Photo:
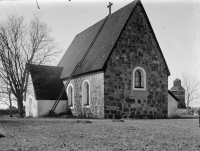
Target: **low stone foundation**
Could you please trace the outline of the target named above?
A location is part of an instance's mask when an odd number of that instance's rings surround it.
[[[106,105],[104,108],[105,114],[105,118],[113,119],[113,118],[117,119],[124,118],[139,118],[137,119],[144,118],[163,118],[167,117],[167,110],[163,108],[161,102],[159,101],[154,101],[155,105],[151,104],[149,104],[150,102],[145,101],[147,100],[142,100],[138,99],[138,100],[133,99],[129,99],[124,102],[124,101],[117,102],[115,101],[119,99],[114,99],[113,102],[106,101]]]

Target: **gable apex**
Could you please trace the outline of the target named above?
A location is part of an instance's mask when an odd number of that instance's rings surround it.
[[[147,14],[146,13],[146,12],[141,2],[139,1],[141,0],[137,1],[141,3],[141,6],[144,12],[146,19],[147,17],[147,21],[149,25],[149,27],[150,27],[153,34],[154,40],[155,38],[156,43],[159,48],[159,50],[164,61],[166,68],[168,77],[169,75],[170,77],[170,71],[168,67],[167,63],[161,49],[155,34],[150,22],[150,21]]]
[[[60,61],[58,65],[58,66],[63,67],[64,67],[63,71],[61,75],[61,79],[68,78],[71,74],[77,63],[82,59],[83,59],[83,63],[79,66],[74,75],[76,76],[97,71],[105,69],[104,68],[104,66],[118,39],[130,17],[136,5],[141,5],[143,10],[145,11],[140,0],[136,0],[134,1],[115,12],[110,15],[105,19],[103,19],[98,22],[77,35],[72,42],[64,55]],[[94,41],[85,58],[83,57],[85,53],[86,53],[92,42],[93,41]],[[164,60],[168,72],[168,76],[170,73],[166,63],[165,58]],[[147,19],[149,23],[150,25],[150,23],[146,14],[146,12],[145,14]],[[98,32],[96,39],[94,39],[94,38]],[[161,51],[162,58],[163,57],[164,59],[164,57]],[[152,31],[154,30],[151,27]],[[105,24],[103,24],[104,22],[105,20]],[[157,45],[158,43],[156,39]],[[99,29],[100,31],[98,34]],[[155,38],[155,33],[154,36]]]

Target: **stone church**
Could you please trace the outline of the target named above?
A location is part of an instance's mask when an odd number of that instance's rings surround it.
[[[166,62],[147,15],[140,0],[136,0],[129,4],[91,26],[77,35],[74,39],[56,67],[47,66],[31,65],[30,76],[33,85],[28,87],[33,90],[27,96],[26,116],[39,116],[48,112],[51,108],[65,83],[70,79],[70,81],[66,88],[66,93],[64,93],[55,111],[56,112],[66,112],[67,108],[75,116],[97,118],[138,118],[147,117],[161,118],[167,116],[168,108],[168,77],[170,73]],[[32,103],[30,104],[30,99]]]

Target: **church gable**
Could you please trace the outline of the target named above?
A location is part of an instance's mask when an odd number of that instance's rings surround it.
[[[61,80],[69,77],[73,71],[73,70],[78,62],[81,62],[76,71],[74,76],[81,75],[102,70],[108,58],[121,34],[124,27],[129,19],[132,12],[135,8],[136,5],[140,5],[143,9],[141,2],[138,0],[136,0],[122,8],[105,18],[90,27],[76,36],[75,38],[62,58],[58,65],[60,67],[64,67],[61,76]],[[147,30],[143,29],[145,26],[140,23],[137,19],[141,19],[137,13],[136,19],[133,23],[135,27],[133,27],[136,32],[128,36],[133,36],[138,39],[133,39],[132,41],[136,40],[137,41],[142,38],[144,42],[147,42],[149,39],[155,39],[154,41],[151,40],[151,44],[156,47],[153,49],[158,49],[160,52],[160,58],[162,58],[168,75],[170,74],[167,65],[157,42],[155,38],[153,31],[151,37],[147,37],[146,32],[152,30],[150,24],[147,18],[146,22],[149,26]],[[140,35],[133,35],[140,31]],[[126,32],[130,32],[128,28]],[[132,43],[130,40],[126,42]],[[145,12],[142,14],[145,16]],[[148,47],[150,45],[144,45]],[[148,49],[146,48],[142,50]],[[142,55],[142,51],[140,52]],[[137,47],[137,45],[134,46]]]
[[[143,65],[147,64],[148,66],[152,68],[153,71],[157,69],[158,67],[159,66],[154,64],[158,64],[162,65],[163,72],[166,72],[168,76],[170,75],[170,71],[169,70],[166,62],[158,43],[154,33],[147,16],[145,11],[140,1],[139,1],[135,7],[133,12],[126,24],[120,36],[116,45],[118,44],[122,48],[119,48],[118,52],[113,52],[121,54],[120,53],[127,56],[128,57],[132,57],[128,55],[130,54],[128,53],[133,52],[135,62],[137,62],[140,60]],[[116,46],[114,47],[116,50]],[[126,47],[128,46],[129,48]],[[158,62],[160,63],[155,63]]]
[[[135,7],[120,36],[112,52],[109,57],[105,66],[105,84],[104,88],[105,104],[105,118],[115,118],[118,116],[127,117],[150,116],[159,116],[163,117],[167,115],[168,81],[168,77],[170,74],[166,63],[156,39],[152,29],[145,12],[141,3],[138,3]],[[134,78],[135,74],[134,69],[139,68],[143,70],[143,78],[145,75],[144,85],[139,90],[134,86],[135,82]],[[112,112],[113,109],[117,110],[116,113]]]
[[[128,19],[138,0],[136,0],[122,8],[95,24],[90,27],[76,36],[75,38],[62,58],[58,65],[60,67],[64,67],[64,68],[61,75],[61,79],[64,79],[70,76],[73,70],[78,62],[81,62],[81,64],[76,71],[74,75],[76,76],[81,74],[85,74],[98,71],[98,70],[102,70],[105,63],[117,40],[124,26]]]

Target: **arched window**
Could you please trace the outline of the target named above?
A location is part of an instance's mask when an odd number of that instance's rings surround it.
[[[144,69],[140,67],[136,67],[133,72],[133,89],[136,90],[146,90],[146,74]]]
[[[73,104],[74,100],[74,94],[72,85],[70,85],[72,84],[68,85],[67,89],[68,103],[68,107],[73,107],[74,102]]]
[[[142,88],[141,83],[142,82],[141,79],[141,75],[140,71],[137,70],[135,73],[135,88]]]
[[[33,116],[33,103],[32,98],[29,98],[29,116]]]
[[[83,106],[89,106],[90,104],[90,88],[89,81],[85,81],[83,82],[82,91],[82,98]]]

